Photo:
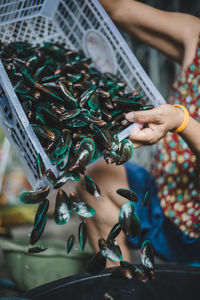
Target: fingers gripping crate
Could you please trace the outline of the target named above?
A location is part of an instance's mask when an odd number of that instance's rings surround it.
[[[82,48],[86,55],[92,58],[96,68],[103,72],[111,72],[116,74],[123,80],[127,82],[127,90],[131,90],[137,89],[144,95],[143,99],[149,104],[158,105],[166,102],[160,94],[144,71],[118,30],[97,0],[28,0],[24,1],[4,0],[0,0],[0,40],[6,43],[17,41],[27,41],[33,44],[41,44],[46,41],[63,43],[69,48],[78,50]],[[33,188],[36,188],[47,184],[46,179],[42,181],[39,179],[36,170],[36,159],[38,152],[42,156],[46,169],[51,168],[55,175],[59,175],[57,169],[51,163],[29,123],[5,70],[0,61],[0,125],[11,144],[25,170],[28,179]],[[130,127],[119,134],[120,140],[128,136],[130,132]]]

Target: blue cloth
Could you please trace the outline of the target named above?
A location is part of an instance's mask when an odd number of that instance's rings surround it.
[[[150,239],[157,255],[167,261],[182,264],[200,265],[200,238],[192,239],[190,238],[184,233],[174,224],[167,218],[165,217],[161,208],[157,193],[157,188],[153,178],[146,169],[134,163],[129,162],[124,165],[126,170],[129,187],[137,193],[139,200],[135,205],[135,210],[141,221],[141,232],[137,237],[128,239],[131,245],[136,248],[140,248],[142,243],[146,239]],[[147,190],[150,192],[151,200],[148,206],[142,207],[141,200]]]

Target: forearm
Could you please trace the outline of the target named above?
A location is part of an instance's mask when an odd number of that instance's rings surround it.
[[[200,123],[191,117],[190,118],[187,126],[180,135],[185,141],[188,145],[192,151],[196,156],[200,157]]]
[[[199,19],[187,14],[162,11],[150,6],[134,0],[99,0],[112,19],[118,26],[135,37],[155,48],[167,55],[181,64],[184,61],[185,49],[188,43],[190,39],[190,46],[193,41],[193,34],[196,38],[196,33],[199,29]],[[195,39],[194,43],[196,43]]]

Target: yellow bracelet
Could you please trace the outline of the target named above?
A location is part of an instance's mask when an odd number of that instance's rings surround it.
[[[174,129],[174,132],[179,133],[183,131],[186,127],[188,124],[190,116],[188,111],[185,106],[177,104],[176,104],[172,106],[177,107],[182,109],[184,113],[184,117],[183,121],[180,125],[175,131]]]

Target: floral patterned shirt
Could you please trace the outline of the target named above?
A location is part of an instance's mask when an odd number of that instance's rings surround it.
[[[160,203],[165,216],[169,218],[173,222],[186,234],[191,238],[196,238],[200,236],[200,162],[190,149],[185,141],[176,133],[169,133],[158,143],[158,150],[155,157],[153,174],[156,179],[158,188],[158,194],[160,199]],[[200,37],[199,39],[195,57],[193,61],[186,70],[186,71],[177,78],[173,86],[170,94],[169,103],[174,104],[182,104],[187,108],[191,116],[198,121],[200,121]]]

